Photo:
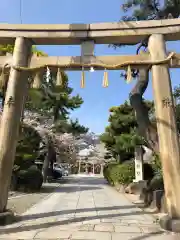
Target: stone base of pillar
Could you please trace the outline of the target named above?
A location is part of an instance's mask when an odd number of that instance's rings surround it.
[[[133,182],[135,183],[139,183],[141,186],[146,187],[147,187],[147,181],[145,180],[138,180],[134,179]]]
[[[0,226],[9,225],[7,224],[12,224],[15,220],[15,216],[13,212],[11,211],[6,210],[8,211],[1,213],[0,214]]]
[[[167,215],[166,215],[162,217],[159,222],[162,229],[166,230],[167,231],[175,232],[176,233],[180,233],[180,219],[173,219]]]

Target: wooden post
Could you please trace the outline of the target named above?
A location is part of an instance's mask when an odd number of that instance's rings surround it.
[[[6,210],[7,201],[8,197],[8,193],[12,172],[17,142],[18,140],[18,136],[20,121],[23,105],[24,93],[25,95],[28,82],[26,78],[27,73],[11,69],[7,88],[4,109],[2,115],[0,133],[0,213]],[[13,65],[18,66],[27,66],[28,62],[31,52],[31,45],[29,40],[22,37],[18,37],[15,42],[13,57]]]
[[[163,178],[164,178],[165,194],[167,205],[168,213],[171,218],[180,218],[180,193],[179,189],[180,183],[180,153],[179,142],[176,123],[175,116],[175,112],[173,102],[172,90],[169,71],[167,63],[162,65],[152,65],[152,80],[154,96],[155,108],[159,141],[159,149],[160,157],[162,162]],[[159,34],[155,34],[149,37],[149,45],[148,45],[152,61],[153,60],[158,60],[166,58],[166,50],[165,43],[163,35]]]

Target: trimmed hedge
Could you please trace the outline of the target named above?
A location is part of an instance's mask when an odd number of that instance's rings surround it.
[[[128,184],[132,182],[135,177],[135,169],[133,161],[132,163],[128,163],[118,164],[116,163],[112,164],[112,163],[105,166],[103,171],[105,179],[112,185],[114,185],[118,183],[123,184]]]
[[[43,177],[41,171],[35,166],[37,165],[32,165],[31,167],[26,170],[22,170],[18,171],[17,176],[17,188],[23,187],[27,190],[34,191],[39,191],[42,185],[43,181]]]
[[[134,162],[125,162],[127,163],[120,164],[116,163],[112,163],[108,164],[104,167],[104,172],[103,170],[104,177],[111,185],[115,185],[119,183],[119,184],[123,184],[123,185],[132,183],[135,178],[135,166]],[[144,179],[149,181],[155,176],[154,171],[151,165],[147,163],[145,163],[144,166]]]

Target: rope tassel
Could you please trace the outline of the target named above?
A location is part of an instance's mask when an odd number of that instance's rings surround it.
[[[48,66],[47,65],[46,72],[46,81],[49,82],[51,76],[51,72]]]
[[[56,80],[56,86],[62,86],[63,84],[63,80],[62,71],[61,73],[60,68],[58,68]]]
[[[105,88],[109,86],[108,75],[108,73],[106,69],[105,68],[103,79],[103,87]]]
[[[131,67],[132,66],[128,65],[127,72],[127,77],[126,82],[129,83],[132,81],[132,76]]]
[[[82,69],[81,78],[81,88],[84,88],[85,86],[85,74],[84,69]]]

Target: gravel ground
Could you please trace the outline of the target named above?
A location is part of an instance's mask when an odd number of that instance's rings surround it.
[[[59,185],[62,184],[66,183],[67,179],[62,179],[58,182],[54,183],[47,183],[43,185],[39,193],[28,193],[14,192],[10,192],[8,202],[7,208],[10,209],[17,214],[21,214],[44,198],[49,197],[47,196],[54,192]]]

